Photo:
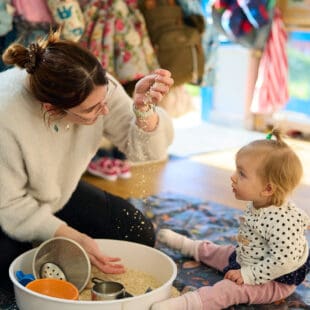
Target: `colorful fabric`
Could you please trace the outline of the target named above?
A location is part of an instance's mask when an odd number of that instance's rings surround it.
[[[148,36],[144,19],[141,13],[138,9],[137,0],[91,0],[85,8],[84,15],[86,23],[86,29],[81,41],[83,45],[91,50],[93,54],[97,57],[107,71],[113,75],[123,84],[128,82],[137,80],[159,67],[156,56]]]
[[[31,23],[51,23],[54,21],[53,20],[47,5],[46,0],[12,0],[13,5],[16,10],[15,14],[22,17],[25,20]]]
[[[217,29],[231,40],[240,44],[246,47],[257,49],[263,49],[267,40],[273,15],[274,5],[272,0],[215,0],[212,6],[212,15],[214,23]]]
[[[251,112],[255,113],[268,114],[278,111],[284,107],[289,100],[288,79],[288,61],[286,49],[287,39],[287,35],[280,11],[276,8],[275,14],[267,44],[260,61],[257,80],[255,86],[251,108]]]
[[[78,2],[77,0],[48,0],[47,3],[50,10],[54,19],[57,24],[62,25],[62,36],[66,39],[74,41],[78,41],[81,37],[84,31],[85,24],[84,21],[84,17]]]
[[[251,24],[254,27],[258,29],[269,22],[269,15],[267,9],[267,1],[265,0],[237,0],[238,5],[241,7],[248,20]]]
[[[237,37],[236,38],[248,33],[254,28],[258,29],[265,25],[269,22],[270,18],[268,13],[266,0],[215,0],[213,6],[216,11],[222,12],[222,16],[221,20],[222,26],[229,36],[233,38]]]
[[[229,7],[223,12],[221,22],[223,28],[228,35],[228,37],[233,39],[249,33],[249,32],[253,30],[253,27],[249,22],[245,16],[243,10],[239,7],[237,3],[236,3]]]

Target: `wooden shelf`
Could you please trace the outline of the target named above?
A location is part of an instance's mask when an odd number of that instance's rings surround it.
[[[283,20],[288,30],[293,31],[310,31],[310,6],[308,0],[277,0],[277,4],[280,9],[282,14]]]

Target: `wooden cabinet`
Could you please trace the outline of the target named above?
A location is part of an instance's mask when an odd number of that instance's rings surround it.
[[[305,30],[310,31],[310,0],[278,0],[278,5],[282,13],[283,18],[284,22],[289,30]]]

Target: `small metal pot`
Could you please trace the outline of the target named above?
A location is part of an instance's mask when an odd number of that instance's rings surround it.
[[[92,283],[93,281],[94,285],[91,290],[91,294],[92,300],[112,300],[121,298],[125,297],[125,289],[123,285],[121,283],[112,281],[105,281],[101,279],[97,278],[92,278]]]

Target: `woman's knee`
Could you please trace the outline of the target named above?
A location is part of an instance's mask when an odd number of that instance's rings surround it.
[[[120,236],[120,239],[131,241],[147,245],[153,247],[155,243],[155,234],[154,227],[150,219],[146,218],[141,211],[136,208],[129,202],[122,199],[118,197],[114,197],[111,201],[111,217],[112,225],[118,232]]]
[[[126,235],[130,241],[136,242],[153,247],[155,243],[155,234],[154,227],[150,219],[146,218],[141,211],[137,209],[133,206],[130,206],[130,211],[126,210],[126,215],[128,215],[128,218],[124,217],[123,226],[125,230]]]

